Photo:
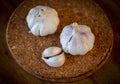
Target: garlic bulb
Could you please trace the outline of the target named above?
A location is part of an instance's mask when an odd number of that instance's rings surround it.
[[[62,53],[62,49],[58,47],[50,47],[46,49],[45,49],[42,54],[42,57],[41,57],[44,61],[46,63],[50,66],[53,67],[59,67],[63,65],[65,61],[65,56],[63,51]]]
[[[55,9],[51,8],[47,6],[37,6],[33,8],[32,8],[29,12],[26,18],[27,23],[29,28],[30,28],[30,32],[34,35],[39,36],[37,35],[44,36],[55,33],[57,29],[58,23],[59,25],[59,20],[58,15]]]
[[[95,38],[94,34],[91,32],[90,27],[89,27],[85,25],[79,25],[75,22],[76,23],[73,23],[64,27],[60,36],[60,42],[64,51],[67,53],[70,53],[72,55],[84,55],[93,48],[94,44]]]

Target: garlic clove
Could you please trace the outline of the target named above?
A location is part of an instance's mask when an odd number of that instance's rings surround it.
[[[30,32],[31,31],[33,35],[47,36],[47,35],[55,33],[59,24],[59,18],[57,13],[56,10],[47,6],[37,6],[31,9],[30,10],[26,18],[27,23],[29,28],[30,28]]]
[[[63,50],[67,53],[68,52],[67,49],[68,43],[70,40],[72,36],[71,31],[72,33],[73,29],[72,26],[65,26],[62,31],[60,35],[60,42],[62,45]]]
[[[93,48],[94,44],[95,38],[94,34],[91,32],[90,27],[89,27],[85,25],[78,25],[77,23],[73,23],[73,24],[68,25],[64,27],[60,36],[60,42],[64,51],[67,53],[70,53],[72,55],[84,55]]]
[[[31,32],[32,34],[37,36],[37,34],[38,36],[40,32],[38,31],[41,30],[37,27],[39,27],[39,23],[35,23],[35,26],[34,24],[31,30]]]
[[[57,47],[50,47],[46,49],[45,49],[43,53],[44,56],[46,57],[55,55],[61,52],[63,50],[61,48]]]
[[[49,66],[54,67],[59,67],[63,65],[65,61],[64,54],[63,53],[60,55],[48,58],[42,58]]]
[[[65,56],[63,51],[62,53],[62,49],[58,47],[50,47],[46,49],[45,49],[42,54],[42,57],[41,57],[44,61],[45,63],[52,67],[58,67],[62,66],[65,62]]]

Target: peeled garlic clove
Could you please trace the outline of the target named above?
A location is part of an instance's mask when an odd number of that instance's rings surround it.
[[[50,47],[46,49],[45,49],[42,54],[42,57],[41,57],[44,61],[45,63],[52,67],[58,67],[62,66],[65,62],[65,57],[64,53],[61,48],[57,47]]]
[[[60,42],[64,51],[67,53],[70,53],[72,55],[84,55],[93,48],[94,44],[95,38],[94,34],[92,33],[90,27],[89,27],[85,25],[79,25],[75,22],[76,23],[73,23],[64,27],[60,36]]]
[[[31,9],[30,10],[26,18],[26,19],[28,26],[29,27],[32,34],[38,36],[38,35],[43,36],[44,36],[55,33],[57,29],[58,23],[59,25],[59,20],[58,15],[55,9],[51,8],[47,6],[37,6]]]

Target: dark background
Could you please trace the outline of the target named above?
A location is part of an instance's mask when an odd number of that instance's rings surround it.
[[[23,0],[0,0],[0,84],[45,84],[47,83],[52,84],[52,82],[49,82],[41,80],[31,75],[26,72],[19,66],[17,64],[13,58],[12,57],[7,47],[6,40],[5,35],[6,37],[6,27],[10,16],[15,9]],[[109,59],[108,60],[102,68],[100,69],[95,73],[87,78],[83,80],[73,82],[72,84],[107,84],[120,84],[120,49],[120,0],[95,0],[96,4],[97,2],[105,12],[107,15],[111,23],[114,35],[114,40],[113,49]]]

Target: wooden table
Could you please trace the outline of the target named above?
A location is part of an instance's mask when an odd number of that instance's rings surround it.
[[[14,10],[23,0],[10,0],[12,1],[6,0],[1,0],[0,3],[0,10],[1,8],[0,17],[0,84],[44,84],[53,84],[52,82],[44,81],[37,78],[29,74],[22,69],[15,61],[12,57],[7,47],[6,42],[6,37],[5,39],[6,33],[6,29],[7,23],[9,19],[10,16]],[[112,52],[110,57],[103,67],[95,73],[89,77],[83,80],[73,82],[69,84],[120,84],[120,53],[119,55],[120,49],[120,1],[118,0],[95,0],[104,10],[108,16],[112,25],[114,36],[114,43]]]

